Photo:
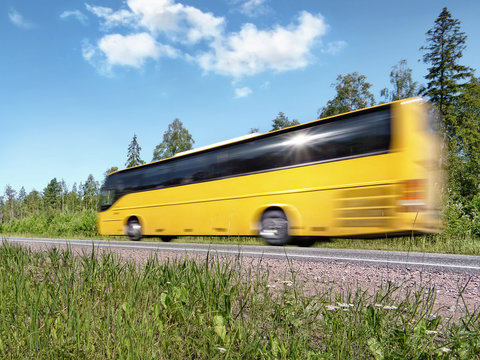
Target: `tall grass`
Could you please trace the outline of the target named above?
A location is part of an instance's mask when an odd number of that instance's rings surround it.
[[[71,251],[53,248],[46,252],[33,252],[4,242],[0,248],[0,357],[7,359],[33,358],[38,359],[206,359],[406,359],[478,358],[480,351],[480,317],[478,312],[469,314],[455,323],[442,323],[442,318],[433,314],[434,292],[429,291],[413,293],[402,300],[396,300],[396,288],[383,289],[372,297],[361,291],[339,294],[320,292],[314,297],[306,297],[294,278],[278,287],[269,286],[269,273],[243,268],[238,259],[229,261],[210,258],[203,262],[186,259],[161,263],[153,257],[142,265],[121,261],[112,253],[73,255]]]

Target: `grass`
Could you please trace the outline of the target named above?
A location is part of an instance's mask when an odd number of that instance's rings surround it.
[[[480,353],[480,316],[478,312],[468,313],[456,322],[446,322],[433,311],[435,291],[425,289],[400,298],[395,288],[388,287],[371,296],[359,289],[341,294],[325,291],[308,298],[293,276],[281,288],[269,286],[269,272],[243,268],[238,259],[222,260],[209,257],[204,263],[186,259],[160,263],[154,256],[142,265],[121,260],[111,253],[75,255],[70,251],[55,248],[42,252],[35,252],[3,242],[0,252],[0,357],[7,359],[178,359],[389,359],[476,359]]]

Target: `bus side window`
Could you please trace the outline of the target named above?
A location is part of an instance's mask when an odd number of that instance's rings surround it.
[[[234,173],[232,170],[234,167],[233,161],[230,155],[232,148],[227,148],[212,154],[215,156],[214,161],[211,161],[215,164],[212,170],[212,178],[221,178],[233,175]]]
[[[191,174],[193,182],[209,180],[215,177],[214,171],[215,167],[215,159],[216,155],[213,153],[206,153],[201,155],[194,158],[195,160],[191,168]]]
[[[129,173],[125,173],[122,179],[123,181],[123,185],[122,187],[127,191],[134,191],[139,189],[140,188],[141,180],[141,175],[142,177],[141,171],[137,170]]]

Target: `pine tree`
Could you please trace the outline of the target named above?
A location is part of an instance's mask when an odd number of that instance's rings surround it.
[[[375,102],[374,96],[369,90],[372,85],[366,81],[366,76],[354,72],[344,76],[338,75],[336,83],[332,84],[335,88],[337,92],[335,97],[327,102],[326,106],[318,110],[318,116],[321,118],[367,107],[368,106],[373,106]]]
[[[25,200],[26,206],[27,211],[31,214],[39,212],[42,206],[42,199],[38,191],[34,190],[32,190],[27,196]]]
[[[461,89],[460,81],[471,78],[473,74],[471,68],[459,64],[458,62],[461,58],[466,47],[466,37],[465,33],[460,31],[460,26],[461,22],[457,19],[453,19],[447,8],[445,7],[435,21],[434,27],[427,32],[427,44],[419,49],[425,51],[423,58],[424,63],[429,64],[428,73],[425,77],[428,82],[426,88],[425,93],[439,109],[443,115],[447,115],[454,99],[457,96]],[[451,124],[446,123],[446,127],[447,133],[451,131]]]
[[[166,158],[171,157],[177,153],[185,151],[192,149],[194,142],[193,138],[186,128],[183,127],[183,124],[177,117],[172,123],[168,125],[168,129],[163,135],[163,140],[154,150],[152,161],[160,160]]]
[[[272,120],[272,127],[271,131],[277,130],[288,127],[292,126],[300,124],[299,123],[299,121],[294,119],[295,120],[289,120],[287,116],[282,112],[279,112],[277,117],[276,118]]]
[[[26,192],[25,188],[22,186],[19,192],[17,202],[18,200],[18,204],[19,214],[22,219],[26,214],[25,208]]]
[[[133,138],[128,148],[127,160],[125,164],[126,167],[128,168],[144,164],[145,163],[140,157],[141,148],[137,141],[137,137],[135,133],[133,137]]]
[[[82,188],[83,196],[85,207],[87,209],[93,211],[97,208],[98,194],[99,187],[98,183],[94,178],[92,174],[90,174],[87,179]]]
[[[47,209],[54,210],[59,209],[61,201],[61,184],[56,180],[58,179],[54,178],[49,183],[43,192],[43,198],[45,206]]]
[[[16,191],[9,185],[7,185],[5,189],[5,200],[7,204],[8,208],[9,221],[15,218],[14,208],[16,195]]]
[[[61,191],[61,210],[63,214],[65,211],[65,204],[66,200],[65,199],[67,193],[68,195],[68,188],[63,178],[60,183]]]
[[[73,212],[77,211],[81,209],[80,202],[81,204],[81,198],[79,197],[79,193],[76,182],[75,184],[74,182],[71,192],[68,193],[67,200],[67,207],[68,211],[72,211]]]

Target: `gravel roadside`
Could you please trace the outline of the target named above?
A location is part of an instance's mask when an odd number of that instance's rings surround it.
[[[281,288],[286,282],[293,281],[302,285],[305,295],[312,296],[330,291],[334,294],[344,294],[353,293],[360,289],[372,295],[380,289],[385,289],[389,286],[396,288],[395,296],[400,300],[408,294],[420,290],[426,292],[435,292],[435,310],[441,315],[447,318],[457,318],[465,314],[466,309],[470,312],[480,309],[480,276],[448,271],[425,270],[413,269],[396,266],[363,265],[359,264],[331,261],[307,261],[242,257],[241,263],[245,268],[263,272],[268,271],[270,286]],[[121,259],[143,263],[152,256],[151,250],[122,249],[113,250]],[[186,255],[180,252],[172,252],[156,251],[155,255],[161,262],[174,259],[183,259]],[[77,254],[91,253],[91,247],[71,246],[72,251]],[[43,244],[30,244],[23,245],[35,251],[47,250],[50,246]],[[205,259],[206,255],[190,255],[190,257],[201,260]],[[97,249],[97,253],[112,251],[108,249]]]

